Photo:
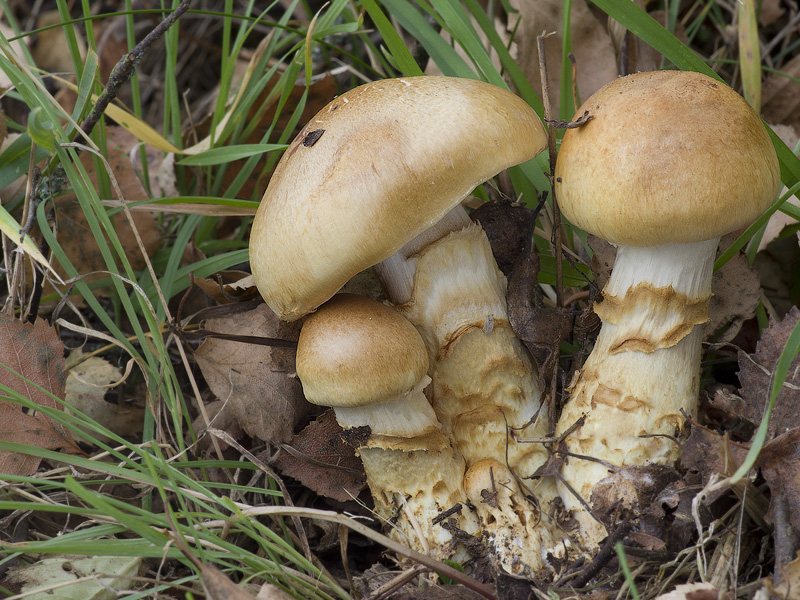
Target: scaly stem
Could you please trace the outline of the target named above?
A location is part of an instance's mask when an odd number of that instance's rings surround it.
[[[556,433],[565,431],[584,415],[586,421],[566,438],[568,452],[599,459],[616,467],[651,464],[675,464],[680,449],[672,437],[682,430],[684,419],[682,412],[696,412],[703,325],[706,321],[715,251],[718,239],[693,244],[660,246],[648,248],[620,246],[612,274],[595,309],[603,324],[594,349],[583,368],[560,418]],[[590,502],[594,485],[609,474],[609,468],[601,463],[570,457],[562,464],[561,475],[586,502]],[[560,495],[582,525],[582,543],[589,548],[595,547],[606,535],[605,527],[593,519],[571,492],[563,487]]]

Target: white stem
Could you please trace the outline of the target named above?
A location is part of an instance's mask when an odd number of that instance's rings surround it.
[[[594,307],[603,324],[594,349],[583,368],[558,423],[557,434],[563,433],[583,416],[585,423],[566,438],[567,449],[572,453],[593,457],[616,466],[656,464],[672,464],[677,460],[679,448],[669,437],[678,434],[683,426],[682,412],[695,413],[699,386],[699,366],[701,354],[702,324],[706,322],[717,239],[693,244],[637,248],[620,246],[612,275],[603,292],[603,300]],[[561,475],[588,503],[596,483],[608,475],[610,469],[598,463],[571,457],[562,465]],[[562,486],[560,495],[582,524],[584,545],[594,548],[606,534],[604,527],[592,519],[572,493]],[[640,437],[655,434],[661,437]]]
[[[462,507],[460,511],[452,515],[459,528],[474,536],[478,531],[477,516],[466,506],[462,475],[465,469],[464,460],[449,445],[439,450],[406,451],[374,448],[363,448],[359,450],[375,504],[375,510],[384,519],[392,523],[391,536],[414,549],[429,553],[436,558],[463,561],[470,558],[470,552],[459,544],[442,524],[432,522],[436,517],[460,503]]]
[[[547,409],[542,407],[535,369],[527,352],[508,325],[505,300],[506,280],[495,263],[486,235],[478,225],[471,222],[462,208],[458,207],[448,215],[448,222],[438,225],[435,233],[425,232],[423,241],[415,240],[400,253],[382,265],[379,271],[384,281],[412,281],[412,288],[387,284],[391,299],[403,313],[421,332],[431,358],[430,374],[433,381],[432,403],[437,416],[456,447],[464,456],[468,465],[485,458],[491,458],[510,465],[521,477],[530,476],[546,459],[547,453],[541,445],[515,442],[514,437],[542,437],[548,434]],[[405,293],[392,293],[399,288],[405,289]],[[514,435],[508,434],[508,428],[515,428]]]
[[[393,523],[391,535],[418,551],[428,553],[439,559],[466,560],[470,555],[441,524],[434,524],[433,519],[441,513],[459,503],[464,503],[466,498],[461,475],[465,469],[464,459],[453,450],[423,391],[431,380],[426,376],[411,391],[381,404],[362,407],[338,407],[334,409],[337,421],[343,429],[370,426],[370,434],[357,451],[362,459],[367,479],[375,504],[375,512],[385,521]],[[453,516],[459,528],[473,534],[477,533],[477,517],[465,507]]]
[[[344,430],[364,426],[370,426],[372,436],[391,436],[401,438],[417,438],[441,431],[441,426],[428,400],[423,391],[431,381],[426,375],[411,391],[382,403],[359,407],[335,407],[335,415],[339,424]]]
[[[506,571],[514,576],[530,578],[541,575],[546,571],[552,572],[554,568],[550,561],[551,557],[564,560],[568,551],[568,542],[562,535],[553,535],[550,529],[541,525],[548,517],[523,494],[517,481],[504,465],[494,459],[486,459],[471,465],[465,477],[465,490],[478,514],[493,560]]]

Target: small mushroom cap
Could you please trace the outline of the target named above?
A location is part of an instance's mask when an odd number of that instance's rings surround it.
[[[387,402],[413,390],[427,374],[428,356],[423,340],[414,326],[397,311],[374,300],[351,294],[337,294],[305,321],[299,337],[296,360],[296,369],[308,401],[315,404],[334,407],[360,407]]]
[[[521,99],[507,90],[475,80],[427,76],[376,81],[350,90],[321,110],[304,128],[286,150],[271,179],[253,222],[250,245],[251,268],[257,287],[269,306],[284,320],[295,320],[310,312],[334,294],[351,276],[395,254],[403,245],[437,222],[477,186],[502,170],[535,157],[546,145],[546,133],[536,113]]]
[[[556,192],[560,208],[572,223],[615,244],[645,246],[696,242],[720,237],[755,220],[774,200],[780,188],[779,164],[773,145],[759,117],[741,96],[720,81],[694,72],[660,71],[640,73],[619,78],[597,91],[576,111],[576,119],[587,113],[593,118],[581,127],[565,132],[555,168]]]

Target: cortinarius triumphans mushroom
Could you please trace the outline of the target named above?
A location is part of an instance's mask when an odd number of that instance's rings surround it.
[[[591,116],[584,126],[565,132],[555,169],[555,189],[562,212],[573,224],[618,246],[613,273],[594,309],[603,322],[597,342],[572,389],[556,431],[564,432],[585,414],[585,423],[565,439],[569,452],[599,459],[616,466],[675,463],[679,448],[671,437],[682,429],[685,414],[697,411],[702,327],[707,320],[714,258],[720,236],[749,224],[772,203],[780,187],[779,163],[762,121],[745,100],[726,85],[705,75],[689,72],[663,71],[635,74],[615,80],[591,96],[575,114]],[[562,466],[561,474],[588,503],[595,484],[609,474],[606,465],[570,456]],[[560,495],[582,523],[582,543],[593,549],[608,533],[565,488]]]
[[[416,328],[397,311],[374,300],[352,294],[337,294],[306,319],[299,338],[296,365],[306,398],[312,403],[333,407],[338,423],[346,430],[364,428],[357,451],[362,459],[377,513],[386,522],[394,522],[393,530],[409,546],[442,559],[452,557],[457,551],[457,543],[447,529],[434,522],[434,518],[466,499],[462,485],[464,462],[452,449],[422,390],[429,384],[427,351]],[[460,529],[473,533],[477,531],[476,517],[465,507],[455,515]]]

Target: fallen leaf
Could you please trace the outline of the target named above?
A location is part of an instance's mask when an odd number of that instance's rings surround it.
[[[469,215],[472,220],[479,223],[486,234],[491,246],[493,255],[500,269],[504,275],[509,276],[513,266],[531,239],[534,225],[535,211],[519,203],[506,200],[493,200],[482,204]]]
[[[615,262],[617,250],[615,246],[602,238],[589,233],[587,237],[587,243],[592,251],[591,268],[595,283],[601,291],[604,288],[609,278]]]
[[[236,584],[215,566],[204,563],[193,554],[180,537],[176,534],[173,539],[175,544],[184,555],[197,569],[200,573],[202,584],[207,600],[255,600],[254,596],[248,593],[244,587]]]
[[[757,465],[761,468],[764,478],[769,486],[772,498],[769,511],[766,516],[766,520],[790,535],[793,531],[795,539],[788,543],[800,543],[800,427],[791,431],[778,436],[763,446],[758,458]],[[783,514],[776,517],[776,502],[781,502]]]
[[[55,199],[56,229],[57,238],[68,258],[79,274],[83,275],[109,269],[86,219],[83,209],[74,194],[68,194]],[[133,169],[126,151],[110,142],[107,147],[106,157],[119,186],[124,200],[128,202],[147,199],[148,195]],[[140,270],[146,266],[131,225],[123,212],[117,212],[112,218],[115,232],[133,269]],[[162,241],[161,233],[153,213],[136,211],[133,215],[133,221],[149,256],[153,255]],[[88,172],[90,181],[97,189],[97,175],[91,153],[82,153],[80,160]],[[99,273],[85,280],[89,281],[108,276]],[[99,289],[95,293],[99,295],[106,294],[107,290]],[[57,270],[63,277],[64,269],[58,266]]]
[[[562,0],[511,0],[510,5],[519,12],[510,15],[508,29],[512,31],[516,30],[515,40],[518,46],[517,63],[541,98],[541,89],[537,37],[543,33],[556,32],[545,40],[548,82],[554,114],[558,113],[560,97],[559,87],[561,79],[561,51],[563,39],[563,10],[564,4]],[[571,12],[571,34],[574,54],[577,62],[577,85],[579,96],[583,99],[587,98],[605,84],[615,79],[618,73],[613,45],[605,26],[594,16],[585,0],[573,0]],[[571,115],[560,115],[571,119]]]
[[[275,465],[282,473],[295,479],[318,494],[342,502],[355,499],[364,488],[366,479],[361,461],[355,454],[353,448],[342,439],[342,430],[336,421],[333,410],[328,410],[293,437],[289,444],[284,445]]]
[[[636,36],[630,36],[635,44],[635,64],[629,64],[628,72],[634,72],[658,70],[662,68],[663,55]],[[667,26],[668,12],[664,10],[657,10],[647,12],[656,22],[665,27]],[[679,19],[676,23],[675,37],[686,45],[688,38],[684,27]]]
[[[798,552],[794,560],[783,566],[780,573],[775,575],[771,578],[765,579],[764,582],[768,594],[765,596],[756,595],[756,597],[775,597],[788,600],[798,600],[797,591],[800,590],[800,552]]]
[[[798,224],[796,219],[780,211],[776,211],[769,219],[759,244],[758,252],[762,252],[771,242],[777,239],[785,227],[791,225]],[[794,127],[789,125],[777,124],[773,124],[771,127],[774,133],[790,148],[795,148],[800,140],[800,137]],[[796,207],[800,207],[800,201],[796,196],[792,196],[786,201],[790,204]],[[788,190],[784,186],[779,194],[782,195]]]
[[[24,44],[28,46],[30,38],[27,36],[9,43],[14,53],[16,59],[24,64],[25,62]],[[3,70],[0,70],[0,95],[12,87],[13,83]],[[16,34],[12,28],[4,22],[0,21],[0,32],[6,40],[16,37]]]
[[[662,465],[649,465],[645,466],[628,466],[619,468],[597,483],[592,490],[591,503],[594,510],[604,524],[612,530],[618,521],[615,515],[623,510],[630,511],[635,515],[648,509],[656,497],[670,484],[674,483],[678,478],[677,472],[672,468]]]
[[[222,304],[237,301],[248,300],[259,296],[251,274],[241,271],[227,270],[229,271],[219,271],[209,278],[196,278],[192,281],[211,298],[218,303]]]
[[[540,389],[546,389],[552,373],[552,366],[559,356],[560,344],[572,334],[575,315],[565,310],[544,308],[537,277],[539,269],[539,257],[528,244],[524,254],[515,264],[508,280],[507,302],[509,323],[519,339],[523,342],[533,358],[537,368]]]
[[[759,3],[759,24],[763,27],[767,27],[776,21],[785,14],[785,10],[782,6],[781,0],[761,0]]]
[[[757,345],[755,354],[751,356],[743,352],[739,352],[739,371],[738,375],[741,385],[740,392],[743,402],[736,405],[740,411],[737,415],[757,425],[761,420],[767,405],[771,377],[777,362],[790,334],[800,319],[800,309],[795,307],[780,321],[770,320],[770,326],[762,332],[762,336]],[[775,402],[768,429],[767,440],[771,440],[780,434],[800,427],[800,387],[800,358],[796,357],[789,368],[786,381]]]
[[[120,383],[123,377],[122,370],[100,357],[95,356],[83,359],[84,353],[78,349],[69,354],[69,362],[77,365],[68,371],[65,393],[65,402],[70,408],[85,414],[93,420],[119,436],[130,437],[141,431],[144,417],[144,407],[134,400],[120,404],[111,402],[106,399],[108,390]],[[109,438],[92,430],[90,434],[100,440],[108,442]],[[88,442],[90,439],[79,436],[82,441]]]
[[[79,30],[72,25],[63,25],[61,16],[58,10],[50,10],[39,13],[36,20],[36,28],[40,30],[35,37],[35,43],[30,51],[36,66],[45,71],[62,75],[75,73],[68,40],[63,27],[72,27],[76,44],[81,58],[86,58],[86,44],[80,34]],[[62,26],[51,28],[47,27],[60,24]]]
[[[265,583],[261,585],[256,597],[256,600],[293,600],[293,597],[288,594],[278,587],[271,584]]]
[[[391,594],[391,600],[480,600],[484,597],[476,592],[460,585],[437,585],[431,584],[427,586],[406,585]],[[365,571],[363,575],[354,578],[354,586],[360,597],[373,597],[373,593],[398,577],[397,570],[391,570],[381,564],[376,564]],[[536,596],[525,596],[530,599]],[[530,589],[530,582],[527,588]]]
[[[63,399],[66,379],[63,346],[56,331],[40,318],[33,324],[26,324],[0,312],[0,384],[7,386],[39,406],[64,410],[49,394]],[[9,401],[0,400],[0,440],[52,450],[60,449],[80,454],[69,430],[40,412],[29,410]],[[4,451],[0,451],[0,473],[31,476],[36,472],[40,461],[37,457]]]
[[[303,397],[301,385],[294,372],[294,349],[256,345],[208,337],[195,353],[196,360],[211,390],[217,397],[230,405],[241,427],[248,435],[275,443],[288,441],[300,419],[308,412],[309,405]],[[259,304],[254,310],[206,320],[206,328],[212,331],[233,335],[245,335],[296,340],[299,335],[299,324],[281,322],[265,304]]]
[[[778,123],[800,129],[800,82],[800,54],[782,65],[779,71],[769,74],[764,81],[762,87],[762,114],[765,120],[770,123]]]
[[[110,556],[102,556],[82,558],[74,556],[56,556],[41,559],[31,564],[10,569],[5,584],[12,584],[29,600],[114,600],[119,597],[118,591],[126,589],[131,584],[133,576],[137,576],[142,562],[142,557]],[[100,574],[105,576],[94,579],[86,579]],[[73,581],[72,585],[59,585]],[[40,593],[35,590],[45,588]],[[53,586],[58,586],[54,591]]]
[[[716,432],[700,427],[693,427],[688,439],[682,444],[681,466],[685,469],[699,473],[704,486],[714,475],[731,476],[742,463],[749,449],[741,444],[734,444],[726,437]],[[709,495],[707,502],[710,503],[724,494],[728,491],[724,488],[716,491]]]
[[[712,295],[708,311],[710,322],[705,326],[704,337],[706,341],[713,341],[717,343],[728,342],[734,339],[741,329],[743,323],[754,316],[762,294],[759,276],[756,270],[750,266],[744,254],[740,252],[735,255],[720,269],[712,277]],[[719,250],[726,248],[728,244],[723,239]],[[725,331],[720,335],[714,336],[724,327]]]

